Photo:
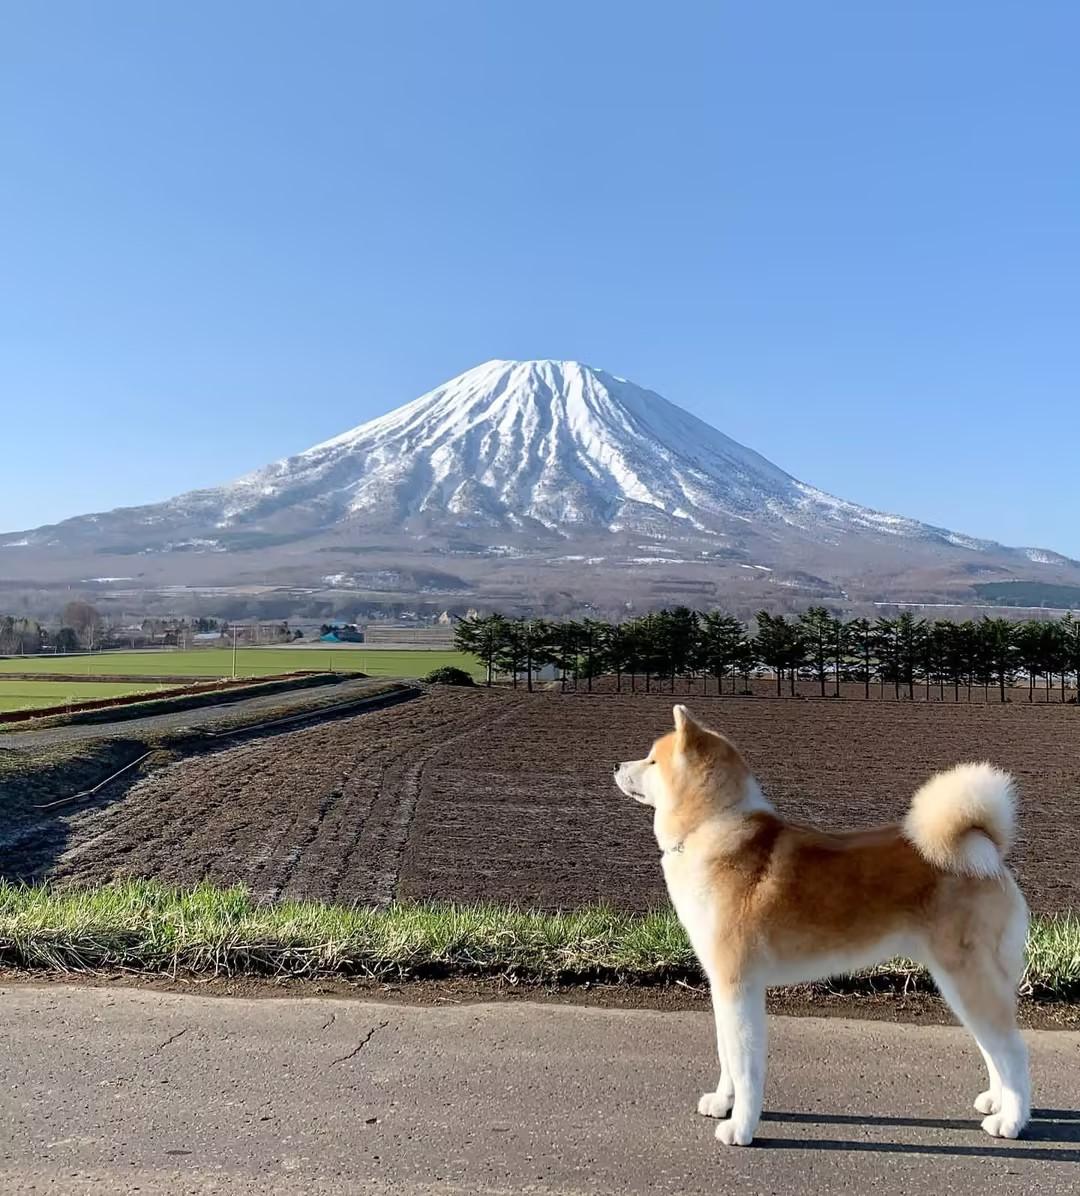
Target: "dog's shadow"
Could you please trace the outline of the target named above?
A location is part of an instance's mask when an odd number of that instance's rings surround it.
[[[1080,1110],[1038,1108],[1032,1111],[1032,1119],[1019,1143],[987,1140],[981,1145],[927,1142],[922,1143],[882,1142],[825,1138],[799,1138],[783,1139],[755,1137],[755,1144],[775,1149],[927,1154],[966,1157],[991,1156],[1010,1159],[1024,1159],[1080,1163],[1080,1149],[1035,1146],[1036,1143],[1080,1143]],[[768,1111],[762,1114],[762,1122],[847,1126],[909,1127],[982,1133],[978,1120],[970,1120],[842,1114]]]

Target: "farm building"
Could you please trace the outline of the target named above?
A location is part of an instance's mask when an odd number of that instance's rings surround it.
[[[364,642],[364,634],[354,627],[350,626],[333,627],[320,637],[320,642],[329,643],[359,643]]]

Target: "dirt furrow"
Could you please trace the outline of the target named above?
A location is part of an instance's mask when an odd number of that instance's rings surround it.
[[[469,704],[455,703],[449,708],[432,710],[427,726],[418,729],[409,740],[396,739],[394,757],[384,760],[379,797],[361,831],[352,854],[364,860],[364,872],[348,880],[348,899],[376,905],[387,905],[396,895],[403,854],[419,798],[423,773],[429,762],[453,748],[463,736],[478,727],[492,728],[511,716],[517,703],[512,700],[500,701],[483,694]]]

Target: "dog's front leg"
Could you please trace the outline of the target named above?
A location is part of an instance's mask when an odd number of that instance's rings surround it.
[[[715,1130],[717,1139],[727,1145],[750,1145],[762,1112],[766,1062],[766,1026],[764,986],[748,979],[714,989],[714,1006],[717,1025],[723,1040],[726,1071],[733,1086],[734,1100],[730,1118],[720,1122]]]
[[[698,1112],[702,1115],[715,1118],[726,1118],[732,1109],[734,1101],[734,1087],[730,1065],[727,1059],[723,1027],[720,1017],[720,1003],[715,987],[712,994],[718,1057],[720,1072],[716,1089],[702,1095],[698,1104]]]

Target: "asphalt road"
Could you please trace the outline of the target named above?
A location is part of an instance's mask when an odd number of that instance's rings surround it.
[[[969,1104],[982,1085],[979,1059],[961,1031],[952,1028],[808,1018],[771,1018],[771,1066],[762,1136],[748,1149],[722,1148],[694,1107],[700,1092],[715,1081],[708,1014],[623,1011],[520,1003],[423,1008],[336,999],[237,999],[165,994],[142,990],[18,985],[0,989],[0,1177],[0,1193],[328,1194],[529,1193],[918,1193],[1067,1193],[1080,1187],[1080,1033],[1031,1032],[1038,1116],[1029,1141],[998,1143],[983,1135]]]

